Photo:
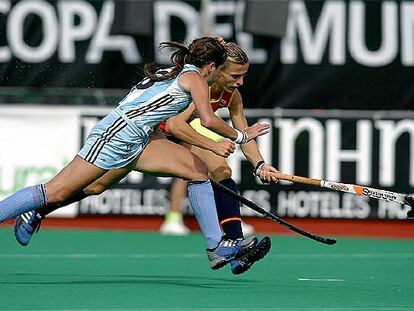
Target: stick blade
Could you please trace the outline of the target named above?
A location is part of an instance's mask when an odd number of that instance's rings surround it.
[[[337,243],[337,241],[336,239],[324,237],[312,234],[311,235],[313,236],[307,236],[314,240],[321,243],[328,245],[333,245]]]
[[[333,245],[337,243],[337,240],[331,238],[327,238],[326,240],[326,244],[331,245]]]

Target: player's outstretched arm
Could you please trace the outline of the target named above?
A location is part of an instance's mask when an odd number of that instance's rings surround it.
[[[196,109],[197,111],[202,125],[207,128],[221,135],[231,139],[238,144],[243,144],[257,137],[268,133],[270,126],[267,124],[256,124],[243,130],[244,131],[237,130],[231,127],[223,120],[214,114],[211,105],[207,102],[205,102],[205,98],[208,98],[208,88],[206,82],[200,76],[192,72],[183,74],[180,78],[180,82],[183,87],[190,92]]]
[[[167,120],[165,129],[168,133],[185,142],[198,147],[209,150],[220,156],[224,157],[228,157],[235,149],[235,144],[231,141],[227,139],[223,139],[218,142],[216,142],[205,136],[198,133],[190,126],[188,122],[191,121],[195,108],[192,103],[186,110],[179,114]]]
[[[277,182],[277,180],[272,173],[279,171],[269,164],[265,162],[255,141],[251,139],[248,143],[241,145],[241,149],[247,160],[251,163],[254,168],[254,173],[263,183]],[[248,125],[246,118],[244,114],[242,98],[239,91],[237,89],[232,101],[229,106],[230,117],[235,128],[240,129],[245,129]]]

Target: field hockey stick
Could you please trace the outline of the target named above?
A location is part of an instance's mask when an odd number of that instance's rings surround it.
[[[323,188],[327,188],[333,190],[354,194],[355,195],[368,197],[386,201],[409,205],[411,209],[407,213],[408,218],[414,218],[414,198],[406,194],[389,191],[353,184],[340,183],[321,179],[317,179],[286,174],[284,173],[270,173],[275,177],[280,180],[288,181],[296,183],[317,186]]]
[[[337,242],[335,239],[322,237],[303,230],[292,225],[293,224],[288,223],[279,217],[267,211],[253,202],[249,200],[237,193],[223,185],[212,180],[211,179],[211,183],[216,187],[220,189],[236,199],[240,202],[267,218],[301,235],[309,238],[318,242],[329,245],[333,245]]]

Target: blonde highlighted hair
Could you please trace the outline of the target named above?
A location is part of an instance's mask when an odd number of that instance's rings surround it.
[[[227,61],[237,64],[245,64],[249,63],[249,59],[247,55],[240,46],[235,43],[231,42],[229,42],[225,44],[225,48],[227,52]]]

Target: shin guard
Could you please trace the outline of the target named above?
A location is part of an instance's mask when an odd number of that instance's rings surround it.
[[[207,248],[212,249],[216,247],[221,240],[222,234],[218,219],[214,198],[213,190],[210,181],[197,182],[188,182],[188,195],[190,203],[199,225],[207,244]]]
[[[232,239],[243,238],[243,234],[241,224],[240,204],[236,199],[219,189],[214,186],[214,192],[217,210],[218,215],[220,223],[226,236],[227,237]],[[234,191],[238,192],[237,186],[236,182],[232,178],[227,178],[219,183]]]
[[[45,191],[43,185],[35,185],[18,190],[17,192],[1,201],[0,202],[0,222],[2,222],[15,217],[26,212],[33,210],[39,209],[47,204],[47,199]]]

